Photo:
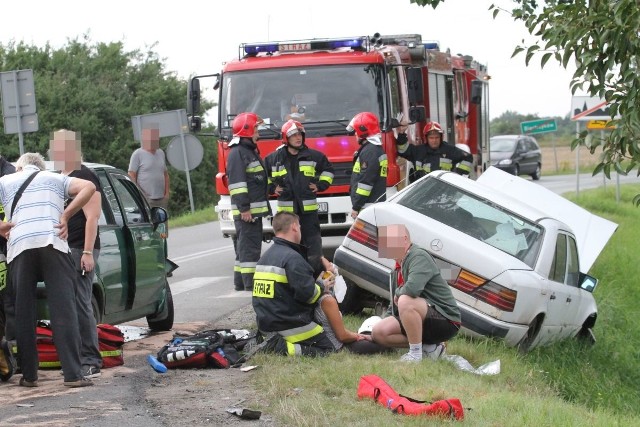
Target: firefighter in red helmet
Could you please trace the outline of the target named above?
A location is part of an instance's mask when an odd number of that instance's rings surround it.
[[[415,145],[409,144],[406,133],[399,132],[397,140],[397,146],[398,154],[414,164],[414,169],[412,173],[409,177],[410,183],[416,180],[435,170],[444,170],[453,171],[461,175],[469,175],[471,171],[473,160],[472,155],[446,142],[443,137],[444,133],[442,126],[438,122],[430,121],[425,125],[423,134],[427,144]]]
[[[286,211],[298,214],[301,227],[302,237],[301,244],[307,248],[307,259],[318,275],[323,269],[321,260],[322,254],[322,242],[317,199],[317,193],[324,191],[333,183],[334,170],[326,155],[319,151],[305,146],[305,129],[299,121],[289,119],[282,127],[282,141],[283,145],[266,157],[265,162],[269,185],[269,193],[277,197],[277,212]]]
[[[356,115],[347,126],[348,132],[355,132],[360,147],[354,155],[354,162],[352,171],[350,192],[352,207],[351,217],[355,219],[361,209],[373,203],[386,200],[386,182],[388,162],[387,157],[382,147],[381,134],[378,117],[372,112],[363,112]]]
[[[263,123],[262,119],[254,113],[246,112],[237,115],[232,123],[233,137],[229,144],[230,150],[227,160],[226,168],[233,216],[236,234],[233,240],[236,257],[234,267],[234,288],[239,291],[244,290],[251,291],[253,287],[253,277],[256,265],[261,255],[262,232],[263,232],[262,218],[271,214],[267,196],[267,172],[256,145],[259,135],[258,126]]]

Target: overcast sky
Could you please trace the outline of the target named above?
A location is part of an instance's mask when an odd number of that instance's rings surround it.
[[[194,74],[211,74],[219,71],[223,62],[238,57],[238,44],[246,42],[368,35],[418,33],[426,40],[438,40],[443,51],[450,47],[452,53],[468,54],[487,66],[492,78],[490,84],[490,114],[493,119],[509,109],[523,114],[536,114],[542,117],[567,115],[571,107],[570,79],[573,70],[565,70],[551,60],[542,71],[537,58],[526,68],[523,54],[510,59],[514,48],[527,34],[523,26],[502,13],[494,20],[487,7],[492,3],[509,7],[513,4],[508,0],[448,0],[436,9],[419,7],[406,0],[343,0],[299,1],[297,5],[289,0],[234,0],[230,1],[196,0],[176,2],[139,0],[96,2],[73,0],[33,0],[28,2],[4,1],[0,9],[0,42],[5,45],[12,40],[42,46],[48,41],[54,48],[64,46],[68,40],[88,34],[92,42],[123,41],[127,50],[152,48],[164,59],[168,70],[185,79]]]

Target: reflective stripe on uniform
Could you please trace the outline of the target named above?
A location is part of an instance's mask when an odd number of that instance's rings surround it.
[[[368,197],[371,193],[373,186],[364,184],[362,183],[358,183],[358,186],[356,190],[356,194],[357,194]]]
[[[299,168],[300,172],[302,172],[304,176],[309,177],[314,177],[316,173],[316,162],[312,161],[300,161],[299,164]]]
[[[442,170],[451,171],[452,169],[452,160],[448,158],[440,158],[440,167]]]
[[[320,175],[319,180],[328,182],[331,186],[332,183],[334,178],[334,174],[330,172],[325,171]]]
[[[122,350],[113,350],[109,351],[100,351],[100,355],[104,358],[105,357],[117,357],[122,355]]]
[[[248,173],[255,173],[263,171],[264,169],[259,161],[255,161],[248,164],[245,170]]]
[[[272,266],[262,265],[257,265],[255,268],[254,280],[258,279],[271,280],[284,284],[288,284],[288,279],[286,275],[286,271],[284,268]]]
[[[383,153],[378,159],[380,167],[380,176],[383,177],[387,177],[388,169],[388,164],[387,155]]]
[[[284,339],[286,341],[290,343],[297,343],[305,340],[315,336],[323,332],[323,328],[318,324],[314,322],[310,322],[309,324],[302,326],[278,332]]]
[[[314,198],[313,200],[303,200],[303,211],[307,212],[316,211],[318,210],[318,206],[317,202]]]
[[[239,270],[236,270],[234,265],[234,271],[240,271],[241,274],[252,274],[255,272],[256,268],[257,262],[243,262],[239,263]]]
[[[248,189],[246,181],[233,184],[229,185],[230,196],[231,195],[235,195],[241,193],[248,193]]]
[[[472,168],[472,163],[467,161],[460,161],[462,162],[458,163],[457,168],[462,170],[468,173],[470,173]]]

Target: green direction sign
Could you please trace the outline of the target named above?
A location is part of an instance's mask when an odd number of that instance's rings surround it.
[[[557,128],[555,119],[541,119],[532,121],[521,122],[521,130],[522,134],[535,134],[549,132],[553,132],[557,131]]]

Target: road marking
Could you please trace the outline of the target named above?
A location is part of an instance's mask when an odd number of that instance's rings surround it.
[[[178,257],[170,257],[171,260],[176,263],[193,261],[194,260],[214,254],[220,253],[228,251],[233,251],[233,245],[225,246],[204,251],[198,252],[191,254]]]
[[[213,277],[196,277],[171,283],[170,285],[172,294],[174,296],[197,289],[210,285],[211,285],[221,282],[231,283],[233,279],[232,276],[215,276]],[[251,292],[232,291],[222,295],[215,295],[214,298],[237,298],[250,299],[252,295]]]

